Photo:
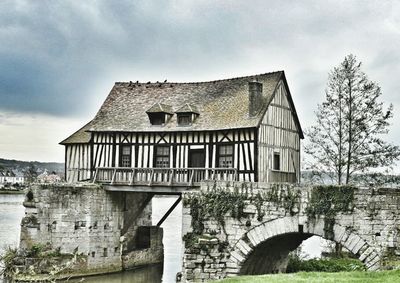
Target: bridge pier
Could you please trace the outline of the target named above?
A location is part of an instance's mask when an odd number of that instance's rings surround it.
[[[400,190],[394,189],[339,187],[302,187],[286,184],[262,184],[235,182],[211,182],[203,184],[198,192],[188,192],[183,194],[183,232],[184,245],[182,277],[184,281],[192,281],[216,279],[243,274],[257,274],[285,272],[288,253],[298,247],[302,241],[314,235],[340,243],[362,261],[368,270],[383,269],[391,257],[400,255],[400,247],[398,243],[398,228],[400,224]]]
[[[38,273],[52,273],[52,264],[56,263],[61,270],[60,275],[65,271],[70,275],[98,274],[119,271],[145,265],[163,262],[162,228],[152,225],[152,208],[151,201],[153,194],[145,192],[114,192],[106,191],[101,185],[80,183],[80,184],[33,185],[24,204],[26,208],[26,214],[22,221],[20,247],[28,252],[36,249],[52,256],[48,263],[38,262],[33,257],[23,260],[26,264],[20,264],[19,269],[22,275],[27,271],[28,265],[33,265]],[[70,258],[70,263],[67,269],[64,258]]]

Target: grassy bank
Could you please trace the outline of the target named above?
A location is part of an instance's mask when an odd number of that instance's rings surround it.
[[[218,281],[216,282],[227,283],[262,283],[266,282],[271,283],[321,283],[346,283],[350,282],[365,283],[378,283],[388,282],[386,283],[400,282],[400,269],[395,271],[367,272],[358,271],[350,272],[338,272],[334,273],[316,272],[303,272],[288,274],[275,274],[255,276],[241,276]]]

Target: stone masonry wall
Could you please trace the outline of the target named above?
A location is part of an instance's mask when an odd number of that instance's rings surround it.
[[[77,273],[99,273],[123,270],[123,251],[127,251],[124,246],[129,239],[121,236],[130,229],[135,231],[140,226],[151,226],[151,200],[142,212],[138,212],[137,207],[143,206],[143,201],[147,198],[146,194],[137,193],[107,192],[99,185],[82,183],[77,184],[37,185],[32,187],[25,200],[26,214],[22,221],[21,230],[20,248],[29,250],[36,245],[51,245],[52,250],[57,250],[62,254],[77,254],[84,258],[84,265],[79,266],[80,270],[76,270]],[[162,262],[162,229],[153,230],[154,236],[159,240],[152,243],[156,250],[161,249],[161,258],[159,253],[155,256],[148,256],[140,264]],[[151,253],[151,250],[141,250],[136,253],[143,254]],[[131,250],[126,252],[135,253]]]
[[[261,184],[241,183],[212,182],[203,184],[200,191],[184,193],[183,201],[182,233],[185,247],[183,257],[183,281],[193,281],[212,280],[242,274],[257,274],[269,272],[283,272],[286,268],[288,253],[297,247],[306,238],[315,235],[340,243],[359,258],[370,271],[384,268],[386,258],[400,255],[400,247],[398,241],[398,235],[400,227],[400,189],[370,188],[350,188],[337,194],[338,199],[329,202],[329,198],[333,198],[330,191],[308,187],[298,187],[291,185]],[[229,196],[219,193],[221,190],[232,192]],[[226,213],[221,219],[218,215],[218,211]]]

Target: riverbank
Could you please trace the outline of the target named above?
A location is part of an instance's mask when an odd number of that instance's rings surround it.
[[[304,272],[285,274],[274,274],[255,276],[240,276],[222,280],[215,282],[226,283],[267,283],[309,283],[346,283],[350,282],[355,283],[374,283],[378,282],[383,283],[391,283],[400,282],[400,270],[392,270],[394,271],[364,272],[360,271],[348,272],[324,273],[326,272]]]
[[[26,192],[23,190],[8,190],[0,189],[0,194],[16,194],[21,195],[19,194],[23,194]]]

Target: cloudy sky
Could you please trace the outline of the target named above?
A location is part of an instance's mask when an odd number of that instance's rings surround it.
[[[285,71],[303,128],[312,124],[317,103],[322,102],[328,72],[342,61],[347,54],[354,53],[363,64],[363,68],[371,80],[378,82],[382,88],[384,101],[395,105],[395,115],[388,139],[399,144],[400,128],[397,124],[400,119],[400,1],[235,1],[65,1],[44,1],[2,0],[0,7],[0,157],[28,160],[63,161],[63,148],[58,143],[92,118],[112,87],[115,81],[162,81],[198,81],[219,79],[281,70]]]

